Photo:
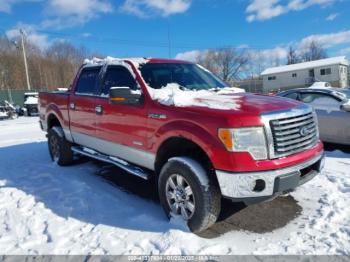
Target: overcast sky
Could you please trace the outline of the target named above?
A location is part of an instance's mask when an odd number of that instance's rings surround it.
[[[286,55],[286,48],[290,43],[300,47],[315,39],[322,43],[328,50],[330,55],[347,55],[350,59],[350,0],[188,0],[46,0],[0,0],[0,33],[5,34],[10,38],[18,36],[18,28],[23,28],[26,32],[28,39],[46,50],[54,40],[68,40],[77,45],[85,45],[92,51],[114,56],[176,57],[190,59],[203,50],[210,48],[232,46],[242,48],[251,48],[263,51],[266,56],[282,58]]]

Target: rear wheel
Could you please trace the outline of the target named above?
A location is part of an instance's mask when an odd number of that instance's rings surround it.
[[[185,221],[192,232],[199,232],[206,229],[215,223],[219,215],[221,207],[221,196],[218,186],[210,178],[207,171],[196,161],[190,158],[184,157],[170,159],[163,167],[159,176],[158,189],[161,203],[165,211],[169,218],[174,215],[179,216]]]
[[[49,130],[48,135],[48,144],[50,155],[53,161],[55,161],[57,164],[62,166],[71,164],[73,161],[73,152],[71,149],[71,143],[66,140],[64,134],[63,129],[60,127],[54,127]]]

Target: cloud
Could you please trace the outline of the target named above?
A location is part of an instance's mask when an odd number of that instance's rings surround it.
[[[291,11],[298,11],[303,10],[312,6],[318,5],[324,7],[330,5],[339,0],[290,0],[285,3],[285,1],[282,5],[280,0],[252,0],[246,9],[247,16],[246,19],[248,22],[261,21],[268,20],[281,15],[287,13]]]
[[[339,54],[342,55],[350,55],[350,47],[346,47],[348,48],[344,48],[339,51]]]
[[[25,24],[18,24],[17,26],[11,29],[6,31],[6,36],[10,39],[15,40],[19,39],[20,35],[20,33],[19,29],[22,28],[25,33],[26,39],[29,42],[40,48],[42,50],[46,50],[50,45],[50,43],[47,35],[46,34],[38,33],[35,28],[34,26]]]
[[[253,59],[259,59],[271,61],[282,60],[287,58],[287,52],[288,54],[287,47],[283,46],[277,46],[277,47],[269,49],[259,50],[254,50],[250,52]]]
[[[186,12],[190,8],[191,4],[191,0],[126,0],[122,6],[120,10],[143,18],[150,17],[153,15],[160,15],[166,17],[172,15]]]
[[[337,13],[334,13],[330,14],[330,15],[326,17],[326,21],[333,21],[340,15]]]
[[[0,0],[0,12],[9,13],[11,13],[12,9],[12,6],[15,4],[23,2],[39,2],[43,0]]]
[[[350,43],[350,30],[346,31],[343,31],[335,33],[325,34],[311,35],[301,40],[299,45],[301,48],[306,46],[310,44],[313,40],[314,41],[322,45],[323,47],[328,48],[338,45]]]
[[[59,29],[83,24],[94,18],[99,16],[101,14],[111,13],[113,10],[113,6],[108,1],[102,0],[49,0],[46,7],[46,13],[49,18],[42,22],[41,27],[46,28],[55,28]]]
[[[188,61],[195,62],[202,53],[206,52],[207,51],[193,50],[191,51],[190,51],[179,53],[176,55],[175,59],[183,60]]]
[[[13,5],[15,1],[11,0],[3,0],[1,1],[0,2],[0,12],[10,13],[11,11],[12,5]]]

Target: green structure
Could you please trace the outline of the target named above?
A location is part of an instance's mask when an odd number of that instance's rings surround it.
[[[4,101],[5,100],[12,102],[16,105],[18,105],[23,106],[24,102],[24,93],[29,92],[38,92],[34,90],[29,91],[27,90],[6,90],[0,90],[0,102]]]

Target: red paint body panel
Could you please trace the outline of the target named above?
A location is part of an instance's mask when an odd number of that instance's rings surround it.
[[[144,95],[144,104],[139,106],[123,105],[110,105],[107,98],[95,97],[81,97],[74,94],[77,77],[75,80],[70,91],[66,94],[40,93],[40,109],[41,121],[44,122],[50,114],[54,114],[60,121],[62,127],[72,131],[87,134],[108,141],[156,154],[163,142],[172,137],[183,137],[193,141],[207,153],[213,165],[216,169],[234,172],[248,172],[278,169],[298,164],[311,158],[324,150],[321,142],[309,150],[282,158],[273,160],[256,161],[247,153],[236,153],[228,152],[218,138],[218,128],[242,127],[263,126],[260,119],[260,114],[268,112],[296,108],[300,103],[296,101],[283,98],[251,94],[235,94],[231,97],[240,107],[236,110],[221,110],[202,107],[183,107],[165,106],[151,99],[144,81],[131,61],[125,61],[131,65]],[[150,59],[148,63],[190,63],[185,61],[161,59]],[[155,119],[147,117],[153,113],[166,115],[166,119]],[[103,115],[95,115],[95,106],[100,104],[103,108]],[[76,112],[68,110],[70,101],[77,105]]]

